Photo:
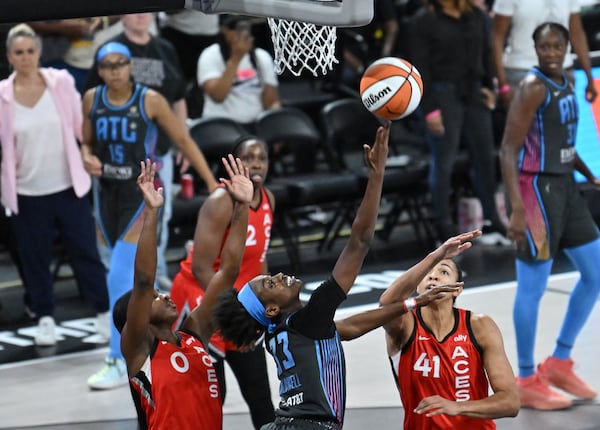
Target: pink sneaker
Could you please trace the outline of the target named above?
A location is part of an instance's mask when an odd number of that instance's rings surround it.
[[[530,408],[541,410],[558,410],[568,408],[572,406],[572,399],[554,391],[545,383],[541,380],[537,373],[533,375],[525,378],[517,377],[517,384],[521,403],[521,407]]]
[[[540,377],[546,384],[554,386],[563,390],[579,398],[586,399],[594,399],[597,395],[597,391],[595,390],[576,375],[573,371],[574,363],[572,359],[560,359],[552,357],[547,357],[538,367],[538,373]]]

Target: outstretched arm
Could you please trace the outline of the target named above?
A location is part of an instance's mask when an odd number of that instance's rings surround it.
[[[221,263],[219,269],[211,279],[207,287],[206,292],[200,305],[194,309],[184,323],[183,327],[197,333],[206,346],[213,331],[212,322],[212,310],[220,293],[227,289],[232,287],[238,275],[244,250],[247,233],[248,215],[248,208],[253,196],[253,185],[249,178],[249,171],[243,165],[240,159],[229,155],[229,160],[223,159],[223,163],[229,176],[229,180],[222,179],[235,201],[229,233],[223,247]],[[220,246],[218,242],[213,246]]]
[[[380,308],[363,312],[335,322],[336,328],[340,336],[341,340],[351,340],[359,337],[401,315],[409,312],[409,307],[402,301],[380,307]],[[416,306],[425,306],[431,302],[443,297],[447,293],[457,292],[459,288],[457,285],[445,285],[431,288],[416,298]]]
[[[429,272],[442,260],[455,257],[471,247],[472,243],[471,240],[481,235],[481,230],[474,230],[448,239],[438,248],[393,281],[392,283],[380,297],[380,305],[389,305],[393,303],[402,302],[412,295],[415,291],[417,287]],[[413,320],[408,312],[403,314],[399,314],[397,318],[391,318],[383,324],[386,331],[386,340],[389,356],[393,355],[402,348],[406,340],[412,331],[413,327]],[[462,285],[462,282],[455,285]],[[419,306],[418,302],[414,305]]]
[[[372,240],[379,208],[386,161],[387,160],[390,122],[378,128],[375,141],[372,148],[364,144],[365,157],[369,165],[369,177],[362,201],[359,207],[351,228],[351,234],[348,242],[342,251],[334,267],[332,274],[334,278],[343,291],[347,294],[354,282],[362,266],[363,261],[367,254]]]
[[[454,258],[471,247],[473,239],[478,237],[482,234],[480,230],[474,230],[450,238],[420,261],[396,278],[388,288],[382,294],[379,301],[380,305],[384,305],[401,301],[407,298],[414,293],[418,285],[423,279],[433,268],[436,264],[445,259]]]
[[[149,328],[153,302],[155,298],[155,291],[154,284],[157,262],[157,234],[158,212],[163,203],[162,188],[155,190],[154,185],[154,179],[156,171],[156,164],[147,160],[141,163],[141,172],[137,180],[138,186],[143,194],[146,207],[144,217],[144,222],[138,242],[135,259],[134,284],[127,310],[127,321],[122,331],[121,338],[121,350],[126,360],[129,374],[135,374],[141,367],[144,361],[150,352],[151,343],[149,337]]]

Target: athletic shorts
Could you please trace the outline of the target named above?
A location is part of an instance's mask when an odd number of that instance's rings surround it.
[[[519,177],[520,189],[526,214],[527,226],[527,246],[517,250],[517,258],[524,261],[547,260],[553,258],[559,249],[578,247],[597,239],[599,235],[598,229],[586,202],[582,196],[572,175],[535,175],[521,173]]]
[[[259,430],[342,430],[342,425],[333,422],[312,420],[312,419],[293,418],[283,417],[276,417],[275,421],[271,423],[262,426]]]

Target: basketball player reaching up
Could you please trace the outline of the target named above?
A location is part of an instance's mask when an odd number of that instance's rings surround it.
[[[222,413],[218,379],[208,352],[208,344],[212,332],[211,313],[218,294],[225,288],[231,288],[238,274],[246,238],[249,203],[252,199],[253,189],[248,170],[230,155],[228,160],[222,160],[230,179],[222,180],[235,202],[231,220],[230,232],[222,250],[222,260],[218,270],[211,279],[201,304],[195,308],[185,321],[180,331],[173,332],[171,328],[178,315],[174,304],[166,294],[161,294],[154,288],[157,262],[157,235],[158,213],[163,203],[162,188],[155,190],[156,163],[142,162],[137,184],[143,195],[145,204],[143,225],[136,252],[134,282],[133,289],[122,296],[115,305],[113,316],[115,325],[121,334],[121,349],[126,362],[129,379],[141,429],[189,429],[222,430]]]
[[[265,345],[277,364],[281,398],[274,423],[263,426],[263,430],[272,429],[319,428],[340,429],[343,423],[345,408],[345,367],[342,346],[333,320],[336,309],[345,298],[359,272],[373,237],[379,207],[385,167],[388,153],[389,123],[377,130],[375,142],[372,147],[364,144],[364,153],[369,169],[369,177],[362,201],[354,219],[349,240],[339,257],[328,280],[324,281],[313,293],[305,307],[299,298],[302,282],[293,276],[281,274],[256,276],[237,292],[233,287],[222,293],[214,311],[215,325],[223,337],[238,346],[252,345],[260,333],[265,331]]]
[[[387,350],[405,411],[404,429],[409,430],[467,429],[472,430],[496,429],[493,419],[517,415],[520,406],[515,378],[505,352],[502,336],[496,324],[489,316],[473,313],[468,310],[453,307],[456,298],[462,291],[462,285],[457,292],[449,293],[425,307],[416,307],[408,297],[415,291],[421,293],[440,285],[462,282],[462,272],[453,257],[471,246],[471,241],[482,233],[475,231],[450,238],[441,246],[395,280],[380,298],[380,305],[387,305],[407,299],[407,308],[415,308],[410,312],[399,316],[385,325]],[[489,395],[490,385],[494,394]]]

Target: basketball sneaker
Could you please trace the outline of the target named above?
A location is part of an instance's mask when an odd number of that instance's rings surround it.
[[[491,221],[485,220],[482,229],[482,235],[475,240],[483,245],[494,246],[510,246],[512,243],[512,241],[506,237],[506,229],[501,225],[492,223]]]
[[[50,346],[55,345],[57,341],[55,333],[55,322],[52,316],[44,316],[39,319],[38,328],[36,333],[34,339],[35,344],[39,346]]]
[[[538,373],[540,377],[546,384],[554,386],[579,398],[586,399],[594,399],[597,395],[597,391],[595,390],[576,375],[573,371],[574,363],[572,359],[560,359],[553,357],[547,357],[538,367]]]
[[[516,381],[519,393],[521,403],[521,407],[527,408],[531,408],[539,410],[558,410],[568,408],[572,406],[572,399],[566,396],[552,390],[540,377],[536,372],[534,375],[524,378],[518,377]]]
[[[91,390],[107,390],[116,388],[128,384],[128,378],[126,365],[123,359],[117,358],[106,358],[102,369],[88,378],[87,383]]]

